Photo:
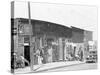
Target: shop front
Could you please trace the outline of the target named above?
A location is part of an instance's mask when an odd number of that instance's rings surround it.
[[[70,44],[71,34],[71,30],[70,28],[55,24],[46,22],[36,21],[32,21],[32,25],[29,25],[27,20],[16,19],[16,21],[17,21],[15,25],[16,25],[17,31],[16,38],[14,35],[14,38],[15,44],[14,44],[16,49],[14,49],[16,53],[20,58],[21,56],[21,61],[22,61],[24,62],[20,64],[24,66],[23,67],[31,66],[33,68],[34,65],[38,65],[50,63],[56,62],[65,61],[70,57],[69,55],[71,54],[70,47],[71,49]],[[68,41],[65,40],[67,39]],[[67,47],[68,45],[68,49]]]

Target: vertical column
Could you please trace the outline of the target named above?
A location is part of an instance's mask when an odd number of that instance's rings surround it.
[[[33,49],[34,45],[33,41],[34,37],[33,39],[31,35],[30,37],[30,66],[31,70],[34,70],[34,65],[33,67],[34,63],[34,50],[33,52],[34,47]]]
[[[30,60],[31,58],[30,62],[31,60],[30,65],[30,69],[33,71],[34,70],[33,66],[34,64],[33,63],[34,55],[33,57],[34,53],[33,50],[31,46],[32,45],[31,41],[32,39],[32,35],[33,34],[29,35],[30,39]],[[31,25],[31,13],[30,6],[30,2],[28,2],[28,9],[29,21],[29,25]],[[31,31],[32,31],[32,30],[31,29]]]
[[[66,56],[64,55],[65,49],[65,37],[62,42],[63,49],[62,49],[63,61],[65,61],[64,57]]]
[[[40,37],[40,48],[42,48],[42,37]]]
[[[64,54],[64,60],[66,60],[67,52],[67,39],[65,39],[65,43]]]
[[[63,60],[63,47],[62,42],[62,38],[59,38],[59,60]]]

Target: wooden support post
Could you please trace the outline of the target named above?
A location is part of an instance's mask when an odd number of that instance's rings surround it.
[[[32,44],[33,46],[32,41],[32,36],[30,36],[30,68],[33,72],[34,68],[34,54],[33,47]]]
[[[34,58],[34,53],[33,55],[34,51],[33,53],[32,41],[32,29],[31,31],[31,35],[29,35],[30,37],[30,68],[33,72],[34,68],[33,66],[34,64],[33,60]],[[30,6],[30,2],[28,2],[28,9],[29,21],[29,25],[31,25],[31,13]]]

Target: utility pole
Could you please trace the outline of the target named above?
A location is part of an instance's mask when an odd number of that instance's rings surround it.
[[[31,35],[29,35],[30,41],[30,68],[32,72],[34,69],[34,61],[33,63],[34,59],[34,55],[33,57],[34,53],[33,55],[34,51],[33,53],[32,41],[32,27],[31,30]],[[32,26],[31,21],[31,13],[30,6],[30,2],[28,2],[28,11],[29,21],[29,25]]]
[[[31,13],[30,6],[30,2],[28,2],[28,9],[29,21],[29,25],[31,25]]]

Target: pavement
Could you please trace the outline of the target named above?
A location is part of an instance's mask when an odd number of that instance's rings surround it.
[[[65,66],[60,68],[57,68],[45,71],[40,71],[43,72],[55,72],[68,71],[74,71],[87,70],[96,70],[98,68],[98,64],[96,63],[84,63],[82,64],[73,65],[69,66]],[[38,73],[39,73],[39,72],[38,71]]]
[[[38,65],[34,65],[33,68],[35,70],[31,71],[30,67],[21,68],[13,70],[15,71],[15,74],[27,73],[31,73],[35,72],[33,73],[43,72],[56,69],[59,68],[63,68],[67,66],[67,67],[81,64],[84,64],[86,62],[76,61],[68,61],[64,62],[57,62],[44,64]]]

